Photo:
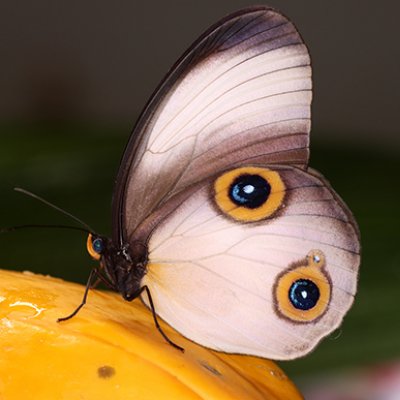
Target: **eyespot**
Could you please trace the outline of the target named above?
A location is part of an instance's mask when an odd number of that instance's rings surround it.
[[[95,237],[91,234],[88,235],[87,244],[87,250],[90,255],[93,259],[98,260],[101,258],[101,255],[104,250],[104,241],[103,239],[99,237]]]
[[[214,184],[214,195],[215,201],[219,209],[225,214],[239,221],[247,222],[258,221],[269,217],[274,214],[283,203],[285,192],[285,186],[278,172],[270,170],[266,168],[254,167],[242,167],[227,172],[218,177]]]
[[[298,309],[303,310],[308,310],[314,307],[317,303],[320,297],[320,292],[317,285],[311,280],[307,279],[299,279],[294,282],[291,286],[289,290],[289,298],[293,306]]]
[[[267,181],[262,176],[254,174],[244,174],[237,177],[230,186],[228,190],[228,195],[231,201],[238,206],[242,206],[250,209],[254,209],[259,207],[267,201],[271,191],[271,187]]]
[[[305,261],[297,263],[279,276],[274,287],[275,308],[278,315],[295,322],[305,323],[314,321],[322,316],[326,311],[329,304],[331,293],[331,286],[329,277],[325,269],[325,256],[320,250],[312,250],[307,256]]]

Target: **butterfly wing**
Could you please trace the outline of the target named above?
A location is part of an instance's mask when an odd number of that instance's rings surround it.
[[[297,168],[259,165],[241,167],[222,174],[221,178],[199,184],[189,197],[179,205],[175,203],[175,211],[159,225],[150,239],[148,272],[143,281],[151,291],[157,313],[185,336],[207,347],[228,352],[251,354],[276,359],[291,359],[308,353],[321,339],[338,326],[352,303],[356,288],[359,259],[359,244],[357,227],[347,208],[328,185],[318,177]],[[224,202],[224,196],[233,188],[231,183],[236,173],[260,174],[270,183],[271,189],[266,203],[257,208],[251,209]],[[224,184],[217,184],[220,180],[229,179]]]
[[[308,138],[310,126],[311,80],[310,58],[307,49],[293,24],[280,14],[266,7],[255,7],[240,11],[220,21],[199,38],[175,65],[153,95],[138,121],[126,149],[117,179],[113,202],[113,238],[114,242],[133,241],[132,236],[142,222],[172,196],[187,189],[190,185],[201,181],[222,168],[248,162],[280,163],[305,167],[308,161]]]
[[[356,225],[346,207],[321,176],[307,169],[311,94],[311,69],[308,51],[293,24],[278,12],[263,6],[240,11],[220,21],[199,38],[175,65],[158,88],[139,119],[126,149],[117,179],[113,202],[113,241],[121,246],[147,246],[149,263],[141,284],[149,287],[159,315],[190,339],[214,349],[281,359],[298,357],[311,350],[321,338],[337,327],[352,302],[356,287],[359,258],[359,243]],[[236,204],[256,192],[257,202],[245,208]],[[250,184],[241,182],[242,176],[252,176]]]

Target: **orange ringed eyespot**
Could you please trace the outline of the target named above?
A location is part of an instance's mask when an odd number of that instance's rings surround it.
[[[329,277],[325,269],[326,260],[322,251],[316,250],[312,250],[307,256],[305,262],[297,264],[297,266],[290,268],[279,276],[274,287],[275,308],[279,316],[294,322],[306,323],[314,321],[322,316],[327,309],[330,301],[331,291],[331,285]]]
[[[240,167],[224,173],[215,180],[214,185],[214,200],[219,209],[225,214],[239,221],[248,222],[259,221],[272,216],[283,204],[285,193],[285,186],[278,172],[266,168],[249,166],[247,167]]]

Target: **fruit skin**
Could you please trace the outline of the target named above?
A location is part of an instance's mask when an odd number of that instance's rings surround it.
[[[118,294],[95,290],[90,291],[87,304],[72,320],[56,323],[57,318],[65,316],[72,312],[81,301],[84,290],[83,286],[28,272],[0,271],[0,400],[10,400],[27,398],[44,400],[71,399],[95,400],[102,399],[216,399],[220,400],[231,399],[303,399],[294,385],[274,362],[254,357],[219,353],[200,346],[188,340],[161,321],[162,327],[167,336],[186,350],[182,353],[166,343],[154,326],[151,313],[138,299],[130,303],[123,301]]]

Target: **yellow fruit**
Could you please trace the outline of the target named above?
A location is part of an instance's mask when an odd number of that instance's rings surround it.
[[[166,343],[154,326],[151,313],[138,299],[131,303],[123,301],[117,294],[95,290],[89,293],[88,303],[72,320],[56,323],[57,318],[65,316],[72,312],[81,301],[84,290],[83,286],[48,277],[25,272],[21,273],[0,270],[0,400],[33,399],[50,400],[65,399],[97,400],[140,399],[286,399],[294,400],[303,398],[292,383],[275,363],[253,357],[218,353],[202,347],[184,338],[167,325],[161,322],[163,329],[170,339],[185,349],[184,354]]]

